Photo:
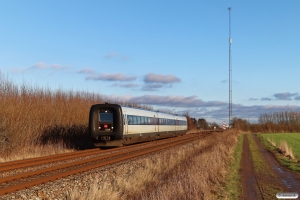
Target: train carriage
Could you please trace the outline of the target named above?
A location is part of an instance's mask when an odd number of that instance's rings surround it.
[[[153,140],[181,135],[185,134],[187,130],[187,121],[186,117],[172,114],[161,113],[157,111],[153,111],[121,106],[117,104],[110,104],[107,103],[103,104],[97,104],[92,106],[90,110],[89,123],[89,128],[90,134],[94,142],[95,146],[121,146],[140,142]]]

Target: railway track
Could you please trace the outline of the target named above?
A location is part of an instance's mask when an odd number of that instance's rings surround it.
[[[125,147],[106,150],[105,151],[97,149],[75,152],[43,157],[10,162],[0,164],[0,172],[3,174],[7,173],[7,175],[0,178],[0,196],[6,194],[52,181],[61,178],[80,173],[104,166],[110,165],[140,156],[144,155],[175,146],[193,141],[196,139],[207,136],[209,134],[190,134],[184,136],[166,139],[148,143],[143,143]],[[39,169],[29,170],[34,167]],[[9,172],[15,172],[10,175]]]

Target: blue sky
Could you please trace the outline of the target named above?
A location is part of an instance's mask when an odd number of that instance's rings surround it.
[[[300,55],[300,4],[299,0],[233,1],[221,1],[217,0],[205,1],[175,1],[167,0],[163,1],[151,0],[140,1],[134,0],[123,1],[119,0],[105,1],[8,1],[0,0],[0,56],[0,70],[16,83],[20,84],[24,82],[42,87],[61,88],[68,90],[96,92],[111,98],[151,105],[156,109],[167,110],[179,113],[189,112],[191,117],[208,119],[207,121],[220,123],[225,120],[228,124],[228,112],[229,14],[228,7],[232,7],[231,15],[232,59],[232,86],[233,116],[248,119],[255,123],[260,114],[279,111],[300,111],[299,75]]]

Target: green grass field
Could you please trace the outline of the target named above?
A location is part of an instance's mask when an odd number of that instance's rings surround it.
[[[262,137],[267,140],[268,139],[269,139],[275,142],[277,147],[280,143],[280,141],[286,141],[289,147],[293,149],[292,150],[295,156],[299,161],[300,159],[300,133],[276,133],[272,134],[261,134]]]

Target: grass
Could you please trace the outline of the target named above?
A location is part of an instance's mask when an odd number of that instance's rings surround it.
[[[261,134],[261,135],[264,139],[268,139],[269,138],[274,141],[275,144],[276,142],[276,147],[279,147],[279,145],[281,141],[285,141],[290,149],[292,149],[293,152],[296,159],[300,160],[300,133],[276,133],[272,134]]]
[[[260,139],[266,148],[272,151],[273,153],[280,162],[282,164],[292,170],[299,173],[300,171],[300,133],[277,133],[273,134],[257,134]],[[274,143],[272,145],[270,141]]]
[[[228,167],[231,160],[234,149],[237,143],[237,134],[228,132],[226,133],[217,133],[210,137],[179,147],[150,156],[119,166],[118,169],[122,169],[117,173],[113,173],[113,177],[107,175],[105,171],[100,172],[93,180],[100,180],[90,185],[90,189],[75,187],[70,194],[70,199],[105,199],[109,196],[109,199],[146,199],[150,200],[155,199],[212,199],[221,198],[222,188],[229,169]]]
[[[234,151],[233,156],[231,159],[231,161],[229,167],[229,171],[225,181],[224,190],[223,189],[224,192],[223,197],[226,197],[228,199],[237,200],[241,198],[241,186],[240,181],[241,183],[240,177],[240,173],[239,173],[242,156],[243,144],[243,136],[241,133],[238,137],[238,141]]]

